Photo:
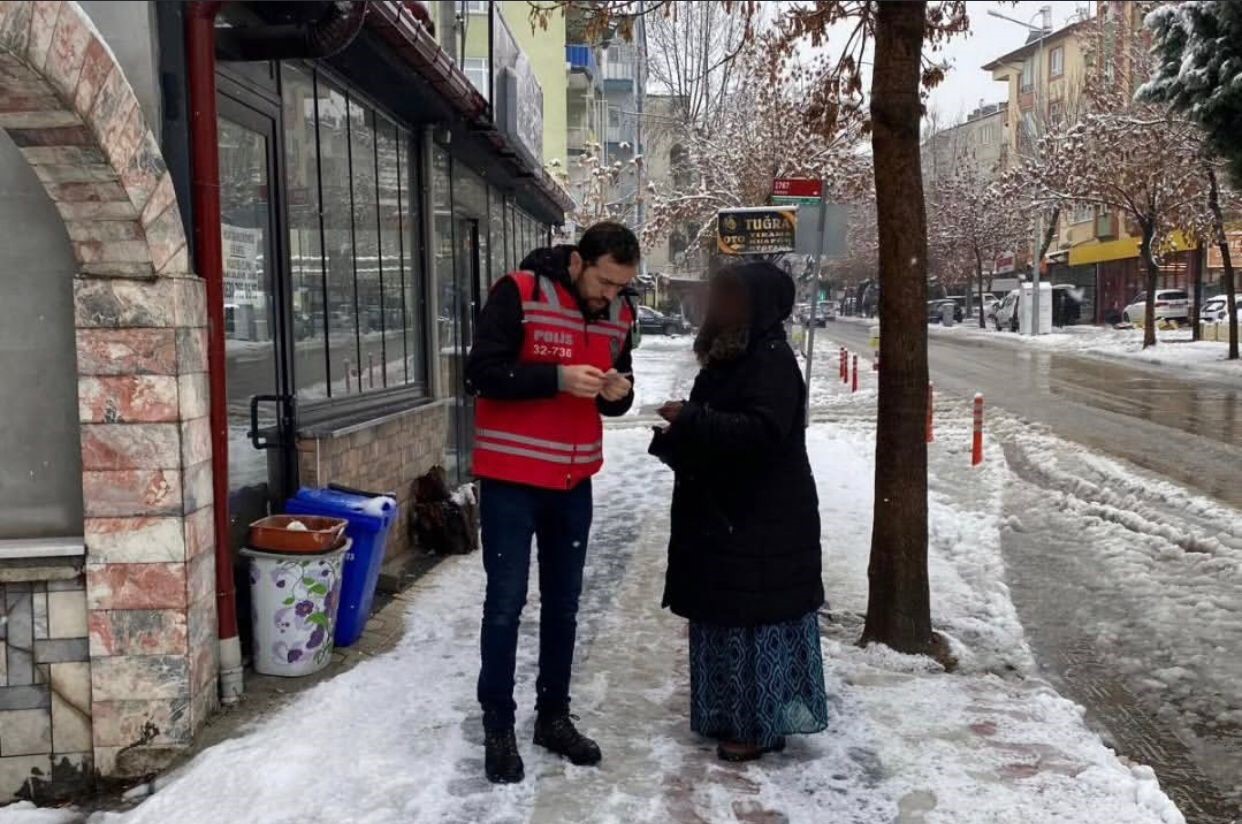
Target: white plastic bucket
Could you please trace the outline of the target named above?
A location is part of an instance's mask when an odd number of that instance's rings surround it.
[[[246,547],[240,553],[249,559],[254,668],[259,674],[282,676],[302,676],[317,672],[329,663],[333,649],[333,636],[339,603],[343,563],[351,542],[346,540],[339,548],[327,553],[311,555],[272,553]]]

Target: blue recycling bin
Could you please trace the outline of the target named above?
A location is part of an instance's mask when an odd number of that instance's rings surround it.
[[[354,644],[362,633],[370,614],[385,550],[387,535],[397,515],[398,508],[394,499],[386,496],[373,496],[340,490],[303,487],[286,504],[286,514],[317,515],[344,518],[349,522],[345,533],[353,543],[344,561],[339,610],[334,633],[334,644],[340,648]]]

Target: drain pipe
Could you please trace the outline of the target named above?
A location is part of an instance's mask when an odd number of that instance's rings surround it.
[[[197,273],[205,279],[208,326],[208,367],[210,398],[217,605],[220,670],[219,677],[220,700],[226,705],[237,702],[244,690],[230,535],[228,489],[228,429],[218,140],[215,71],[215,18],[223,3],[218,0],[196,0],[188,5],[186,39],[190,104],[190,135],[192,162],[192,197]]]

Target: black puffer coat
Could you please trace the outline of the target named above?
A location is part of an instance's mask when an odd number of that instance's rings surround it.
[[[746,354],[726,363],[710,365],[702,370],[678,419],[663,433],[657,432],[650,451],[675,470],[671,536],[664,602],[675,614],[696,621],[725,626],[751,626],[789,621],[818,608],[824,601],[817,492],[805,446],[805,385],[782,324],[792,311],[795,289],[790,277],[770,264],[756,263],[741,267],[740,274],[750,296],[751,336]]]

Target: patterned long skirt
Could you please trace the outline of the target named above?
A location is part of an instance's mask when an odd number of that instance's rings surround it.
[[[733,628],[690,622],[691,726],[696,733],[720,739],[770,748],[785,735],[817,733],[827,728],[828,712],[817,613],[811,612],[791,622],[743,628]]]

